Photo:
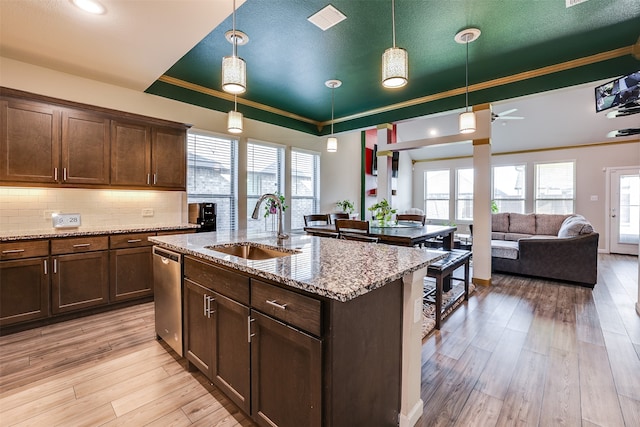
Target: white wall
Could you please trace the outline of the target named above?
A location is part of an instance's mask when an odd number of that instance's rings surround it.
[[[226,135],[226,120],[227,114],[191,105],[165,98],[59,72],[6,58],[0,57],[0,86],[16,89],[52,97],[189,124],[194,128]],[[340,199],[348,198],[358,203],[360,191],[360,132],[355,132],[345,135],[339,135],[339,149],[337,153],[327,153],[325,149],[326,139],[281,127],[245,118],[243,137],[313,150],[321,153],[321,197],[322,211],[332,211],[336,202]],[[180,211],[184,210],[183,201],[174,204],[173,209]]]
[[[600,234],[599,249],[604,250],[608,248],[607,223],[607,204],[606,197],[607,193],[605,168],[610,167],[633,166],[640,164],[640,142],[635,142],[620,144],[613,142],[609,144],[582,148],[573,148],[512,154],[496,155],[492,157],[492,166],[520,163],[527,163],[527,188],[531,189],[533,184],[531,180],[534,162],[540,162],[576,160],[576,212],[586,217]],[[423,206],[424,182],[424,171],[428,169],[457,168],[468,168],[473,166],[471,157],[465,157],[456,159],[415,163],[414,168],[413,184],[414,204],[418,206]],[[596,196],[597,200],[591,200],[592,196]]]

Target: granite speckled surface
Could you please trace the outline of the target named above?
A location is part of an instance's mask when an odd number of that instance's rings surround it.
[[[213,232],[151,237],[150,241],[164,248],[200,258],[279,283],[343,302],[350,300],[398,279],[405,275],[428,265],[444,256],[443,252],[438,251],[379,244],[366,243],[305,235],[294,235],[282,242],[282,249],[300,251],[296,254],[264,260],[249,260],[209,249],[207,246],[250,241],[258,245],[269,247],[278,247],[274,233],[220,232]]]
[[[76,228],[64,228],[58,229],[50,228],[39,230],[25,230],[4,232],[0,232],[0,242],[7,242],[25,240],[73,237],[112,234],[141,233],[146,232],[153,232],[171,230],[188,230],[200,228],[198,225],[190,224],[165,224],[163,225],[124,225],[102,226],[83,226]]]

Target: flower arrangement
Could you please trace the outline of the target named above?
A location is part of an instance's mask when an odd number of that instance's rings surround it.
[[[386,199],[385,199],[375,204],[367,209],[372,212],[373,217],[381,223],[385,223],[386,222],[391,221],[392,215],[396,213],[396,209],[393,209]]]
[[[263,208],[265,209],[264,218],[266,218],[270,215],[278,214],[277,213],[278,206],[274,200],[269,199]],[[286,211],[288,207],[285,203],[285,197],[278,192],[273,193],[278,197],[280,201],[280,205],[282,206],[282,212]]]
[[[347,199],[339,201],[336,204],[342,211],[350,214],[354,212],[355,208],[353,202]]]

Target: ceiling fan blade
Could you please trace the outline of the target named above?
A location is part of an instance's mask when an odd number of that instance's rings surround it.
[[[497,119],[506,120],[519,120],[524,119],[524,117],[518,116],[498,116]]]
[[[514,108],[495,114],[499,117],[501,117],[509,114],[514,112],[518,110],[517,108]]]

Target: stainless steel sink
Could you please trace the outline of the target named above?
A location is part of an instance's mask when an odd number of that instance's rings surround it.
[[[257,244],[250,242],[244,242],[242,243],[206,246],[206,248],[219,252],[250,260],[263,260],[294,255],[302,252],[295,250]]]

